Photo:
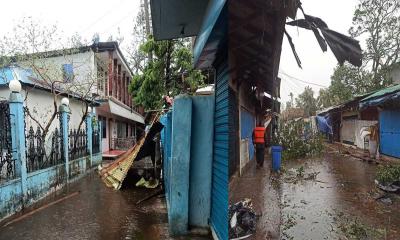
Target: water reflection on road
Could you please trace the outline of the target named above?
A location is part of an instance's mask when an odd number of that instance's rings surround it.
[[[128,187],[120,191],[116,191],[106,187],[96,173],[91,173],[90,175],[82,179],[78,183],[70,185],[70,188],[57,196],[53,196],[40,203],[41,206],[50,203],[64,195],[67,195],[79,191],[79,194],[44,209],[15,223],[11,224],[6,227],[0,227],[0,239],[89,239],[127,239],[144,240],[173,239],[168,235],[167,212],[163,198],[156,197],[137,205],[137,201],[150,193],[148,190]]]
[[[375,199],[384,193],[375,188],[374,179],[377,166],[341,154],[327,154],[322,158],[286,162],[287,172],[281,176],[281,212],[282,216],[281,239],[338,239],[346,237],[361,239],[398,239],[398,231],[400,231],[400,203],[398,195],[388,195],[392,203],[386,204]],[[302,165],[304,170],[303,178],[307,178],[308,174],[315,173],[316,179],[293,181],[293,176],[298,174]]]

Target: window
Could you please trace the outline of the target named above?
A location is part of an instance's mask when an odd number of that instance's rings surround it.
[[[102,68],[98,65],[97,66],[97,87],[100,92],[103,92],[104,88],[103,89],[104,83],[104,73]]]
[[[73,65],[71,64],[63,64],[62,67],[63,76],[64,82],[71,82],[73,80],[74,76],[73,69]]]

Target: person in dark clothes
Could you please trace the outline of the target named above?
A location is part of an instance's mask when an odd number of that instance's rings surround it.
[[[265,146],[265,129],[263,125],[262,126],[261,121],[259,121],[258,124],[253,130],[252,136],[253,140],[253,144],[255,145],[256,155],[257,166],[259,167],[263,167],[264,160]]]

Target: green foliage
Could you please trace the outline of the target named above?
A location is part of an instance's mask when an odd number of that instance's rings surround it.
[[[400,61],[400,57],[399,53],[400,49],[400,45],[398,41],[400,34],[400,1],[396,0],[361,0],[354,13],[353,24],[349,31],[353,37],[359,37],[361,36],[366,38],[366,48],[363,54],[365,63],[363,68],[371,75],[369,84],[371,89],[379,89],[390,84],[391,80],[388,74],[392,65]]]
[[[314,92],[311,87],[307,86],[304,90],[296,99],[296,103],[297,107],[305,109],[304,110],[304,112],[306,116],[311,116],[315,115],[317,108],[317,101],[314,97]]]
[[[366,72],[353,66],[348,64],[344,64],[343,66],[337,66],[334,71],[333,75],[331,77],[331,82],[330,86],[326,89],[321,89],[317,100],[319,109],[321,109],[340,104],[353,98],[354,95],[363,94],[373,90],[369,85],[370,80],[365,79],[370,79],[370,75]]]
[[[304,175],[304,166],[299,167],[296,171],[297,173],[297,175],[296,173],[297,177],[303,177]]]
[[[292,159],[296,159],[305,157],[309,156],[313,156],[317,155],[321,153],[323,149],[323,139],[321,135],[312,133],[311,129],[308,123],[301,120],[297,121],[289,121],[285,122],[281,121],[279,125],[277,137],[278,144],[283,147],[282,158],[287,160]]]
[[[384,166],[380,165],[382,166],[379,166],[376,174],[376,178],[379,182],[383,184],[387,184],[391,183],[395,181],[400,181],[400,167],[399,165],[395,166],[388,165]]]
[[[166,95],[175,96],[182,93],[193,93],[197,88],[203,84],[204,77],[200,71],[193,69],[192,56],[189,41],[185,39],[179,40],[156,41],[150,36],[146,42],[140,46],[140,50],[145,56],[152,55],[151,59],[147,58],[143,71],[133,76],[133,80],[129,89],[134,98],[135,103],[144,106],[145,109],[151,109],[160,108],[162,104],[162,95]]]
[[[361,0],[354,13],[352,25],[349,31],[350,35],[355,38],[362,37],[366,40],[365,48],[363,52],[363,65],[359,68],[346,64],[336,67],[331,78],[331,86],[327,89],[321,90],[318,99],[318,104],[319,108],[324,108],[339,104],[350,99],[356,95],[362,94],[381,89],[391,84],[392,80],[390,74],[393,68],[398,66],[400,59],[400,45],[398,40],[400,37],[400,1],[396,0]]]

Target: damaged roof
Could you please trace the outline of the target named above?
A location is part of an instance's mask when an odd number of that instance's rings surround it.
[[[400,84],[398,85],[394,85],[383,89],[378,91],[371,95],[361,100],[359,105],[361,109],[371,106],[380,106],[384,105],[388,107],[391,106],[399,106],[400,102]]]
[[[394,93],[400,91],[400,83],[399,85],[395,85],[390,87],[385,88],[374,93],[367,97],[362,99],[361,101],[366,101],[375,98],[381,97],[391,93]]]

